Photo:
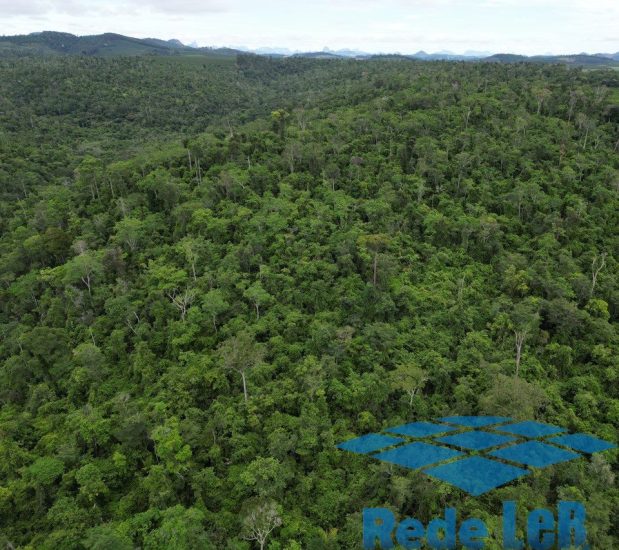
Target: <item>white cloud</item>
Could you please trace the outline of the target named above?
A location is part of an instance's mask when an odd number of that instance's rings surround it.
[[[114,32],[140,37],[178,38],[186,42],[196,41],[202,45],[225,45],[242,44],[251,47],[274,45],[303,50],[347,47],[369,51],[464,50],[479,49],[530,54],[549,51],[559,53],[619,51],[619,0],[314,0],[310,3],[289,0],[0,0],[0,17],[3,35],[46,30],[55,30],[84,34]]]
[[[22,0],[17,2],[14,0],[0,0],[0,16],[4,18],[19,15],[35,15],[45,13],[47,9],[47,3],[43,0]]]
[[[0,0],[0,17],[4,17],[20,15],[49,15],[61,13],[71,15],[75,17],[117,13],[121,13],[127,11],[140,10],[144,13],[170,13],[191,15],[192,14],[218,13],[227,11],[230,3],[222,0],[90,0]]]

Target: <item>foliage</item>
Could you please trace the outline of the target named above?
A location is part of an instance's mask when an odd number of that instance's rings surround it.
[[[196,58],[29,58],[0,60],[0,543],[25,548],[317,548],[358,548],[362,507],[388,505],[426,522],[451,504],[494,525],[503,499],[517,500],[521,508],[552,506],[560,496],[586,502],[592,548],[617,548],[617,452],[560,465],[477,500],[412,473],[337,451],[336,442],[407,421],[453,414],[503,414],[553,423],[616,441],[619,418],[619,128],[616,73],[531,64],[422,63],[395,59],[363,61],[277,60],[245,55],[219,62]]]

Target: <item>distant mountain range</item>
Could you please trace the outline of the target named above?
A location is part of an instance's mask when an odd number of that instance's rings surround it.
[[[46,31],[27,35],[7,36],[0,36],[0,56],[13,55],[77,55],[110,57],[115,56],[164,55],[171,55],[181,53],[203,53],[214,52],[225,55],[236,55],[239,51],[226,48],[197,48],[185,45],[177,40],[162,40],[154,38],[139,39],[112,33],[87,36],[77,36],[72,34],[50,31]]]
[[[619,52],[614,54],[589,54],[583,53],[571,55],[546,55],[526,56],[511,54],[496,54],[483,59],[483,61],[507,63],[527,62],[548,63],[560,63],[573,65],[590,66],[610,66],[619,65]]]
[[[577,66],[619,66],[619,53],[602,53],[592,54],[582,53],[571,55],[547,55],[525,56],[507,53],[497,54],[486,52],[468,51],[462,54],[445,51],[430,53],[419,51],[413,54],[376,54],[350,49],[331,50],[327,48],[321,51],[309,52],[292,51],[286,48],[262,48],[251,50],[244,48],[219,48],[197,47],[195,43],[187,46],[178,40],[164,40],[153,38],[139,39],[112,33],[88,36],[78,36],[67,33],[46,31],[27,35],[0,36],[0,56],[51,55],[118,56],[157,55],[204,55],[211,54],[229,56],[244,53],[275,57],[301,57],[317,59],[358,59],[381,58],[457,61],[480,61],[503,63],[532,62],[541,63],[559,63]]]

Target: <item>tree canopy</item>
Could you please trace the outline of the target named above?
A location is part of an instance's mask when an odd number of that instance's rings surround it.
[[[335,449],[342,440],[401,423],[453,414],[499,414],[548,422],[617,442],[619,416],[619,73],[530,64],[428,63],[398,60],[342,61],[240,57],[218,60],[192,58],[7,58],[0,61],[0,542],[18,548],[332,549],[359,547],[362,507],[388,506],[427,522],[447,505],[457,505],[460,513],[496,521],[502,500],[516,500],[523,509],[546,506],[567,495],[586,504],[592,548],[619,546],[618,451],[554,467],[479,499],[467,499],[459,489]]]

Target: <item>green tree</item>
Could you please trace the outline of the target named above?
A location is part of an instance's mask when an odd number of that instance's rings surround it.
[[[162,425],[154,429],[151,436],[155,444],[155,448],[157,455],[162,462],[167,471],[179,476],[188,469],[192,453],[190,446],[184,443],[182,436],[179,430],[179,423],[178,418],[174,417],[169,419]]]
[[[217,331],[217,320],[220,315],[224,313],[230,308],[230,304],[225,299],[224,292],[220,289],[212,289],[203,296],[202,300],[204,312],[211,318],[215,331]]]
[[[428,379],[427,373],[413,362],[404,362],[397,365],[395,369],[390,374],[392,389],[403,391],[409,398],[409,406],[412,407],[415,398],[424,387]]]
[[[245,403],[247,403],[249,398],[247,384],[247,373],[257,366],[262,360],[264,353],[262,346],[256,343],[252,335],[248,331],[244,330],[225,341],[219,347],[218,352],[222,362],[222,366],[227,370],[232,370],[240,374],[242,380]]]
[[[538,305],[536,299],[528,299],[516,304],[511,311],[510,317],[511,329],[514,335],[515,357],[515,376],[519,376],[522,354],[525,342],[537,329],[540,317],[538,310]]]
[[[172,548],[180,550],[212,550],[216,547],[210,542],[209,537],[204,528],[205,513],[197,508],[184,508],[180,504],[162,511],[161,525],[145,536],[144,545],[145,550],[158,550],[162,548]]]
[[[362,246],[366,247],[371,254],[372,258],[372,285],[376,287],[378,276],[379,254],[387,247],[390,241],[389,237],[384,234],[375,234],[371,235],[363,235],[359,240]]]
[[[103,270],[102,257],[101,253],[90,251],[85,251],[65,264],[65,275],[62,281],[66,284],[72,284],[81,283],[87,288],[89,295],[92,295],[92,287],[95,281],[103,276]]]
[[[76,481],[78,482],[80,495],[84,497],[86,501],[94,506],[98,498],[98,497],[108,495],[109,490],[104,481],[102,473],[95,463],[88,463],[80,468],[76,473]]]
[[[256,314],[256,319],[260,319],[260,307],[269,304],[273,299],[271,295],[264,289],[260,281],[255,281],[243,293],[244,297],[251,301],[254,306]]]

